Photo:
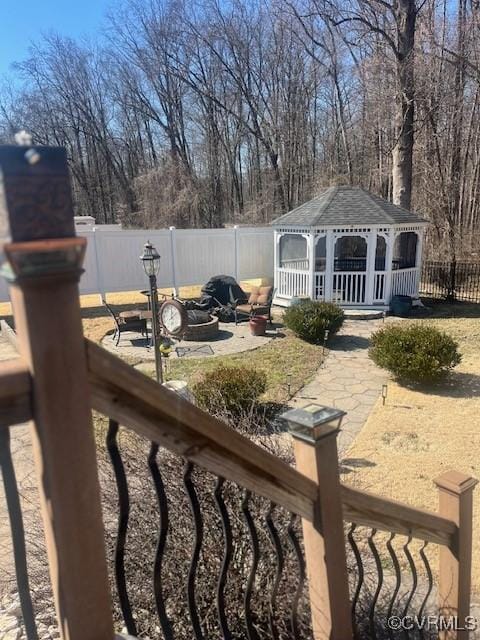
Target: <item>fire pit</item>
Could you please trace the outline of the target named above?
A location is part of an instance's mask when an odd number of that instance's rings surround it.
[[[206,341],[214,339],[218,336],[219,328],[219,321],[217,317],[213,317],[208,313],[204,311],[188,311],[188,324],[187,329],[183,337],[184,340],[189,341]]]

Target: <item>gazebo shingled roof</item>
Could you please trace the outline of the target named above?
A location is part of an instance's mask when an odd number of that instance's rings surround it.
[[[281,225],[292,226],[347,226],[413,224],[426,223],[425,219],[416,214],[391,203],[371,193],[360,187],[348,186],[334,186],[327,189],[317,197],[285,214],[275,219],[271,224],[275,226]]]

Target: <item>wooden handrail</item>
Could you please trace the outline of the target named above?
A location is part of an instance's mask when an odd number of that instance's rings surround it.
[[[313,520],[317,493],[315,483],[251,441],[174,393],[162,387],[93,342],[86,340],[87,359],[90,377],[93,408],[128,426],[142,435],[191,460],[212,472],[235,482],[277,503],[309,520]],[[341,484],[344,521],[406,535],[452,548],[457,532],[456,523],[437,514]],[[0,363],[0,424],[14,424],[31,419],[30,399],[31,377],[19,358]]]
[[[32,390],[31,378],[28,370],[20,358],[0,362],[0,426],[9,426],[22,423],[30,420],[32,415],[31,404],[31,388]]]
[[[237,483],[311,521],[314,517],[314,508],[317,496],[317,488],[315,483],[275,456],[173,392],[163,387],[97,345],[87,340],[86,349],[93,407],[122,424],[131,428],[141,435],[194,462],[215,474]]]
[[[92,387],[91,394],[94,408],[163,446],[195,462],[212,472],[235,482],[278,503],[312,522],[317,495],[316,484],[297,471],[223,423],[147,377],[97,345],[86,340],[88,366]],[[372,526],[380,530],[409,535],[416,538],[450,546],[457,529],[455,523],[432,513],[398,502],[380,497],[342,484],[343,519],[363,525]]]
[[[349,522],[376,528],[383,531],[409,535],[415,538],[443,545],[452,548],[457,532],[457,527],[455,522],[428,511],[412,507],[403,503],[388,499],[366,492],[342,484],[342,498],[344,519]]]

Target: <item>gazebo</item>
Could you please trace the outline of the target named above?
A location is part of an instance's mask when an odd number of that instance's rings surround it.
[[[386,308],[394,295],[407,295],[417,299],[421,265],[423,236],[427,221],[418,215],[393,204],[359,187],[336,186],[329,188],[319,196],[274,220],[274,265],[275,305],[288,306],[293,298],[306,297],[316,300],[334,301],[345,307]]]

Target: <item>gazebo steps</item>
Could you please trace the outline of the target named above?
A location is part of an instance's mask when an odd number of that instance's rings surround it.
[[[382,318],[385,311],[382,309],[374,309],[352,308],[344,308],[345,316],[346,320],[370,320]]]
[[[378,306],[374,307],[370,306],[362,307],[354,307],[342,305],[344,310],[346,319],[365,320],[382,318],[385,311],[388,312],[388,306]],[[286,307],[290,306],[291,301],[290,299],[276,296],[273,302],[274,306],[282,307]]]

